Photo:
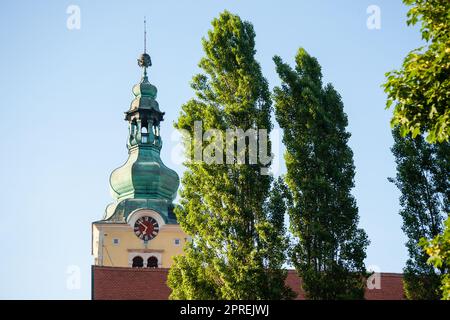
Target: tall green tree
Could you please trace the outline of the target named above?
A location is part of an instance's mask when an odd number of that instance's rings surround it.
[[[400,133],[403,138],[410,134],[413,138],[427,134],[426,140],[431,143],[442,142],[448,142],[450,134],[450,68],[450,0],[402,0],[407,5],[412,6],[408,13],[408,25],[421,24],[422,39],[426,41],[426,45],[410,52],[405,59],[401,69],[387,73],[387,80],[384,86],[388,95],[387,108],[395,104],[394,113],[391,123]],[[448,223],[445,231],[429,242],[425,236],[421,243],[426,250],[431,256],[429,260],[437,269],[445,269],[445,263],[449,254],[445,239],[450,232]],[[428,291],[415,276],[417,264],[413,264],[418,258],[411,258],[412,269],[407,270],[409,275],[405,279],[405,288],[408,296],[412,298],[436,298],[437,291],[434,277],[429,278],[432,283],[429,287],[435,294],[430,296]],[[449,298],[450,278],[448,274],[443,276],[441,288],[445,297]],[[420,254],[421,265],[424,257]],[[448,153],[444,156],[449,157]]]
[[[408,238],[406,245],[409,255],[404,271],[404,286],[406,297],[410,299],[438,299],[442,296],[440,288],[442,274],[445,273],[445,267],[436,268],[427,264],[428,256],[419,245],[421,238],[434,238],[443,231],[443,220],[450,208],[450,148],[449,143],[428,144],[422,134],[414,138],[410,136],[402,137],[398,127],[393,130],[394,144],[392,151],[395,157],[397,166],[397,174],[395,179],[390,178],[389,181],[393,182],[401,192],[400,203],[402,207],[400,213],[403,219],[403,230]]]
[[[285,285],[286,272],[282,267],[285,253],[284,246],[278,246],[284,230],[279,210],[283,210],[282,202],[276,195],[280,188],[274,184],[275,203],[268,203],[272,178],[261,171],[262,165],[255,164],[238,164],[235,158],[232,163],[216,150],[213,154],[225,164],[196,161],[187,161],[185,165],[187,169],[182,179],[181,206],[175,210],[180,226],[192,239],[185,248],[185,255],[177,257],[169,273],[168,284],[172,290],[171,299],[282,299],[290,297],[290,291]],[[267,81],[262,75],[260,65],[255,59],[255,35],[253,25],[226,11],[212,21],[213,28],[203,40],[204,56],[198,65],[204,72],[193,77],[192,86],[197,96],[182,106],[182,110],[175,127],[189,132],[195,143],[186,145],[186,155],[188,159],[195,158],[196,143],[201,143],[195,134],[195,121],[203,121],[203,130],[217,129],[223,132],[228,129],[266,129],[269,133],[272,127],[270,117],[272,106]],[[225,135],[216,134],[205,140],[202,146],[205,155],[211,144],[225,145]],[[257,136],[258,144],[263,143]]]
[[[299,49],[295,59],[296,65],[294,70],[279,57],[274,57],[277,72],[282,82],[281,87],[276,87],[274,91],[276,118],[280,126],[284,131],[283,141],[286,147],[285,157],[287,169],[286,180],[293,197],[293,202],[289,209],[291,232],[298,239],[292,250],[292,261],[303,280],[303,287],[309,299],[362,299],[364,294],[366,270],[364,263],[366,247],[369,243],[366,233],[357,227],[359,218],[356,202],[351,193],[354,183],[355,168],[353,162],[353,154],[348,145],[350,135],[346,130],[348,122],[340,96],[330,83],[323,87],[321,68],[317,60],[309,55],[304,49]]]
[[[391,121],[392,126],[399,126],[402,137],[410,133],[414,137],[422,133],[428,134],[427,139],[430,143],[447,141],[450,134],[450,16],[450,0],[402,0],[407,5],[413,6],[408,13],[407,25],[415,25],[419,23],[421,27],[422,38],[426,41],[426,45],[410,52],[405,58],[401,69],[387,73],[387,81],[384,86],[388,96],[387,109],[393,104],[395,105],[393,117]]]

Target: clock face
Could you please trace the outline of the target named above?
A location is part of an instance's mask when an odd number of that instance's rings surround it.
[[[157,222],[153,217],[145,216],[140,218],[135,222],[134,227],[134,232],[136,236],[142,240],[146,241],[151,240],[158,234],[159,230],[159,226]]]

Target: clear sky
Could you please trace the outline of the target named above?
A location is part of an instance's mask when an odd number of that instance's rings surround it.
[[[182,175],[183,169],[171,155],[173,125],[182,104],[193,96],[189,84],[192,75],[198,71],[197,64],[202,55],[201,38],[206,35],[211,20],[226,9],[253,23],[256,33],[257,57],[271,88],[279,84],[272,59],[275,54],[292,63],[298,47],[302,46],[321,63],[325,82],[332,82],[342,96],[348,116],[356,171],[354,194],[359,207],[361,225],[367,232],[371,241],[366,261],[367,265],[376,265],[384,272],[401,272],[407,257],[398,209],[398,191],[386,178],[395,175],[395,165],[390,149],[392,142],[389,125],[390,111],[384,109],[386,97],[381,87],[386,72],[400,66],[404,56],[411,50],[422,45],[418,29],[406,26],[406,8],[400,0],[378,0],[264,1],[258,0],[132,1],[10,1],[0,3],[0,171],[0,253],[0,298],[90,299],[91,222],[101,218],[107,204],[111,202],[108,180],[110,172],[126,160],[127,125],[122,116],[132,100],[131,87],[141,78],[136,59],[143,49],[143,16],[147,15],[149,34],[148,46],[154,66],[150,69],[150,81],[158,87],[158,99],[161,109],[167,113],[161,129],[164,142],[162,157],[166,164]],[[369,30],[366,25],[368,5],[378,5],[381,10],[381,30]],[[80,29],[70,30],[66,27],[67,9],[71,5],[78,5],[81,11]],[[79,268],[80,288],[67,285],[68,273]]]

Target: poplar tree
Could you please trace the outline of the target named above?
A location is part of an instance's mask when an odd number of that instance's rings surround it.
[[[309,55],[304,49],[299,49],[295,59],[296,65],[294,70],[278,56],[274,57],[277,72],[282,82],[274,91],[276,118],[284,132],[283,141],[286,147],[285,159],[287,169],[286,180],[293,197],[293,201],[289,209],[291,232],[297,239],[292,249],[291,260],[303,281],[303,288],[308,299],[362,299],[364,294],[366,270],[364,263],[366,247],[369,243],[366,233],[357,227],[359,218],[356,202],[351,193],[354,183],[355,168],[353,162],[353,154],[348,145],[350,135],[346,130],[348,122],[340,96],[330,83],[323,87],[321,68],[317,60]]]
[[[186,159],[195,159],[197,143],[201,144],[203,154],[211,152],[217,161],[187,161],[182,183],[180,206],[174,210],[181,226],[191,239],[184,249],[185,255],[176,257],[169,273],[168,284],[172,290],[171,299],[282,299],[290,297],[290,291],[285,285],[286,271],[282,268],[286,248],[281,244],[283,236],[282,214],[276,210],[283,210],[282,200],[277,199],[272,205],[269,200],[272,178],[260,169],[268,169],[260,164],[239,164],[235,157],[232,162],[211,145],[224,146],[225,129],[266,129],[269,133],[272,127],[270,118],[272,107],[267,81],[262,75],[260,65],[255,59],[255,35],[253,25],[226,11],[211,22],[213,27],[202,41],[205,55],[199,63],[202,73],[195,75],[191,84],[197,97],[184,104],[175,127],[191,134],[186,143]],[[195,121],[202,121],[202,130],[217,129],[224,134],[215,133],[203,141],[195,136]],[[274,187],[275,197],[279,189],[275,183]],[[257,137],[258,146],[263,142]],[[267,150],[270,154],[270,142]]]
[[[396,142],[395,149],[398,144],[408,145],[412,148],[433,148],[422,145],[423,136],[426,135],[426,141],[433,143],[441,142],[447,145],[450,133],[450,110],[449,106],[450,90],[450,18],[450,2],[446,0],[402,0],[405,4],[411,6],[408,12],[407,25],[420,25],[421,38],[427,42],[424,46],[412,51],[406,56],[400,69],[386,73],[387,80],[384,87],[388,96],[387,109],[394,105],[394,110],[391,123],[395,128],[394,135]],[[404,191],[399,187],[402,192],[402,215],[412,215],[413,222],[404,218],[404,230],[409,238],[407,245],[410,256],[405,271],[405,280],[404,284],[407,296],[412,299],[432,299],[437,298],[438,291],[442,289],[442,294],[445,299],[450,299],[450,276],[447,271],[450,263],[450,254],[448,242],[450,231],[450,218],[446,221],[447,228],[433,239],[424,236],[419,243],[431,257],[427,261],[435,267],[427,267],[422,264],[425,259],[422,252],[417,249],[418,235],[423,234],[427,235],[434,234],[435,228],[430,228],[429,222],[422,220],[426,210],[430,216],[435,216],[436,209],[412,207],[407,203],[415,199],[408,200],[409,189]],[[399,142],[398,133],[405,137],[410,135],[414,138],[419,136],[419,140],[415,146],[409,138]],[[437,288],[437,281],[438,275],[435,270],[446,271],[442,278],[441,288]],[[435,195],[426,194],[419,197],[422,201]],[[403,153],[402,158],[405,163],[408,155]],[[409,175],[402,178],[409,181],[413,176]],[[431,166],[427,165],[424,169],[425,173]],[[416,230],[424,224],[424,230]],[[420,225],[413,227],[414,221]]]
[[[392,150],[397,166],[397,174],[395,179],[388,179],[397,186],[401,193],[400,201],[401,209],[400,214],[403,219],[403,230],[408,238],[406,245],[409,255],[404,271],[404,286],[406,297],[413,300],[421,299],[428,300],[441,298],[441,278],[448,270],[445,263],[438,268],[427,264],[428,256],[424,250],[419,246],[421,238],[434,238],[443,231],[443,221],[450,209],[450,146],[448,142],[432,144],[427,143],[422,134],[413,139],[411,136],[401,137],[400,130],[397,126],[393,131],[394,143]]]

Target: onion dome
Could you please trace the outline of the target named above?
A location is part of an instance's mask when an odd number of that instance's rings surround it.
[[[153,199],[160,199],[172,202],[176,196],[179,184],[179,178],[176,172],[166,167],[160,158],[159,152],[157,149],[142,145],[138,145],[131,150],[127,162],[122,166],[114,170],[110,177],[110,186],[112,196],[119,201],[128,198]]]
[[[147,69],[151,64],[150,56],[145,53],[138,60],[138,65],[144,68],[144,73],[140,83],[134,85],[132,91],[135,97],[131,103],[129,112],[139,108],[146,109],[152,109],[159,112],[159,106],[156,100],[157,94],[157,88],[148,81]]]
[[[128,123],[129,129],[127,145],[129,155],[126,163],[112,172],[110,178],[110,190],[115,202],[108,206],[105,218],[110,219],[123,219],[137,206],[141,206],[158,211],[168,221],[174,221],[172,201],[176,198],[179,182],[179,177],[175,171],[165,166],[160,157],[160,151],[162,147],[162,140],[160,134],[160,123],[163,119],[164,113],[160,111],[156,98],[158,89],[148,81],[147,69],[151,64],[150,56],[145,52],[138,60],[138,65],[144,69],[143,75],[140,82],[133,87],[134,98],[128,111],[125,112],[125,119]]]

